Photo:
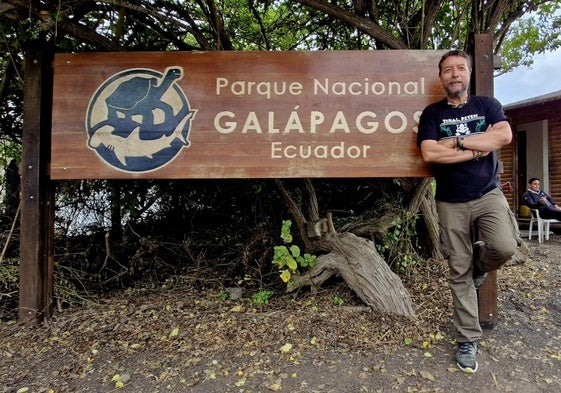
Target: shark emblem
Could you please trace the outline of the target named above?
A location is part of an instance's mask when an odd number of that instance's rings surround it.
[[[115,156],[123,166],[126,166],[126,159],[129,157],[146,157],[151,158],[157,153],[164,149],[171,147],[171,143],[177,139],[185,146],[189,146],[189,142],[183,135],[184,128],[187,122],[192,119],[196,111],[191,111],[185,116],[181,120],[170,135],[163,135],[159,138],[154,140],[146,140],[140,138],[140,126],[134,128],[127,137],[123,137],[113,134],[114,128],[109,125],[105,125],[96,130],[94,134],[88,139],[88,144],[91,148],[95,149],[103,145],[113,152]]]

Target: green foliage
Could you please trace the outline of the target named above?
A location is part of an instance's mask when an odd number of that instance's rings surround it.
[[[224,301],[228,300],[229,296],[228,292],[222,289],[221,291],[220,289],[218,296],[220,300]]]
[[[334,296],[332,300],[335,305],[341,305],[345,303],[344,299],[338,296]]]
[[[533,64],[533,54],[542,53],[555,50],[561,47],[561,13],[559,1],[547,4],[543,4],[536,12],[516,21],[509,30],[501,47],[500,54],[502,58],[502,68],[500,73],[504,73],[519,66],[531,67]]]
[[[382,243],[376,245],[379,252],[385,256],[391,268],[396,272],[401,274],[406,273],[417,264],[417,256],[411,245],[416,237],[416,223],[419,216],[414,216],[408,219],[395,220],[392,224],[392,227],[385,233]]]
[[[292,223],[291,220],[283,220],[281,228],[281,236],[282,240],[286,243],[291,243],[293,239],[291,232],[291,227]]]
[[[290,282],[292,275],[298,272],[300,268],[306,269],[315,266],[316,256],[306,253],[302,254],[300,248],[296,245],[290,245],[293,238],[290,230],[292,222],[289,220],[282,221],[281,237],[285,243],[291,246],[287,247],[286,245],[274,246],[274,254],[272,263],[276,265],[280,272],[281,280],[286,283]]]
[[[270,290],[262,290],[252,295],[252,304],[256,306],[269,304],[269,300],[270,300],[274,293],[274,291]]]
[[[246,3],[241,3],[237,0],[227,0],[221,3],[221,11],[228,29],[236,34],[237,38],[234,43],[237,50],[289,50],[297,47],[301,30],[305,28],[304,22],[306,20],[300,12],[284,2],[266,2],[250,1]]]
[[[6,297],[17,292],[17,284],[19,280],[19,270],[18,261],[14,259],[10,259],[8,260],[4,260],[2,264],[0,264],[0,299],[6,296]]]

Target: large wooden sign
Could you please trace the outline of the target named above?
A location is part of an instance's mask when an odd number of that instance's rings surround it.
[[[59,54],[55,56],[51,162],[50,173],[52,179],[123,178],[280,178],[303,177],[395,177],[426,176],[430,174],[428,166],[422,162],[416,143],[416,134],[420,113],[425,106],[444,96],[438,78],[437,64],[442,52],[436,51],[392,51],[258,52],[182,52]]]

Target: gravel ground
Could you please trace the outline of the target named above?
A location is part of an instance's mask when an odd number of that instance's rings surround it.
[[[0,392],[247,392],[444,392],[561,392],[561,237],[553,235],[547,243],[540,245],[535,240],[527,241],[528,255],[526,262],[507,265],[498,272],[499,300],[498,324],[485,333],[479,349],[480,370],[473,376],[459,372],[454,364],[450,296],[445,281],[446,265],[434,262],[423,266],[404,280],[415,304],[417,316],[414,320],[368,313],[343,282],[332,282],[317,292],[292,295],[276,294],[268,305],[253,306],[249,293],[237,300],[224,300],[218,288],[194,289],[188,284],[166,286],[157,290],[131,290],[105,300],[96,305],[73,307],[57,312],[51,320],[39,327],[27,328],[10,321],[0,321]]]

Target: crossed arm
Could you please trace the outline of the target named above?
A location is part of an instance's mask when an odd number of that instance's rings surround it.
[[[491,152],[499,149],[512,141],[512,132],[508,121],[502,121],[488,127],[486,132],[468,137],[464,139],[462,149],[457,149],[457,139],[453,138],[445,139],[439,141],[433,140],[424,140],[420,147],[423,160],[428,163],[439,163],[446,164],[457,163],[471,160],[486,156]]]

